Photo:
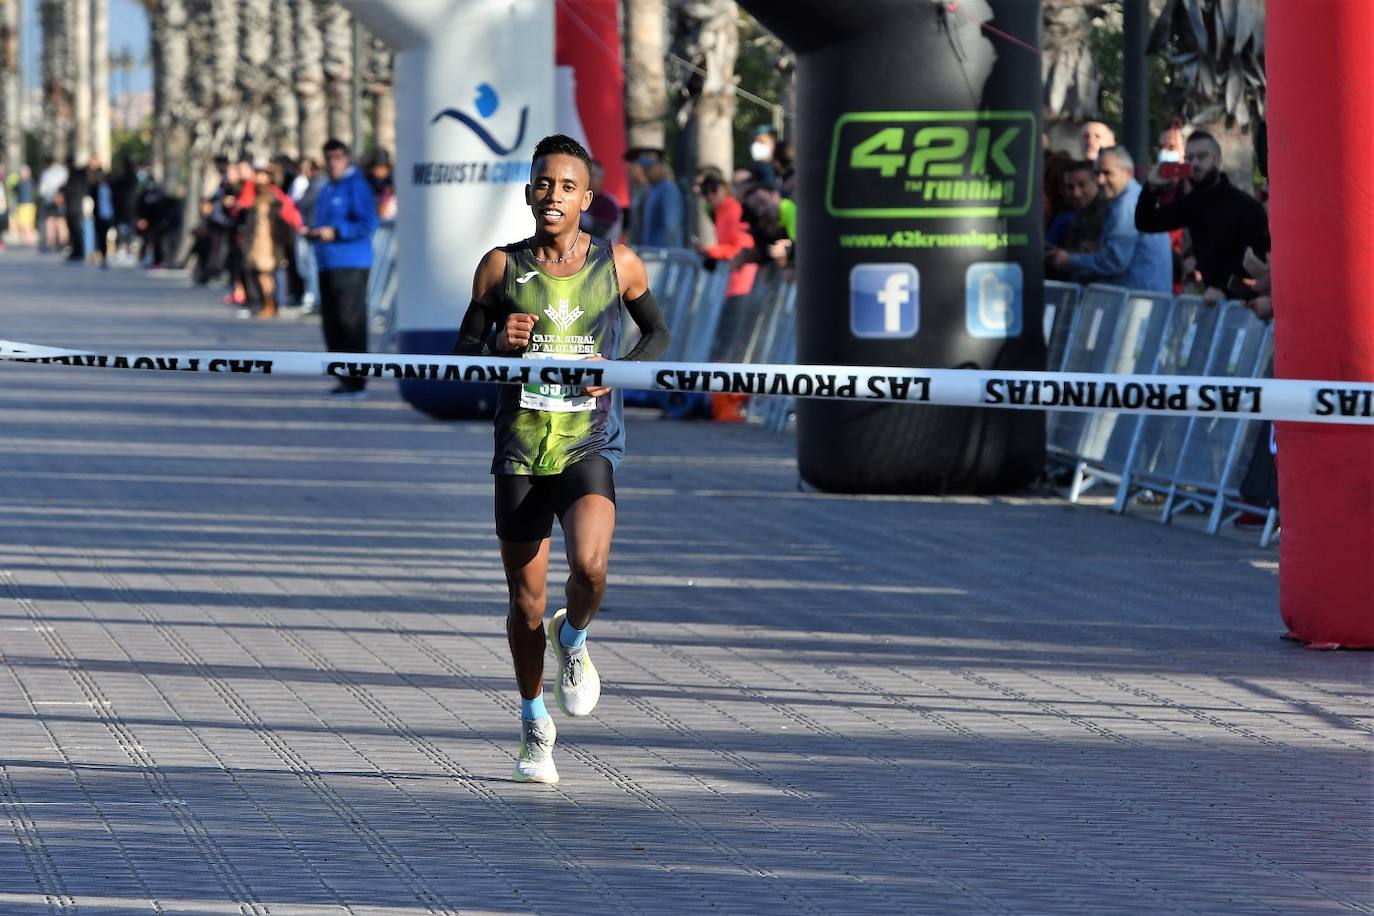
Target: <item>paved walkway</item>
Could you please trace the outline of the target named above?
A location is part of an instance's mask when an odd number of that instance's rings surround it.
[[[1274,551],[1047,499],[866,499],[797,493],[790,439],[747,428],[636,420],[619,485],[621,516],[606,609],[590,642],[608,687],[596,717],[560,721],[558,788],[509,782],[518,724],[502,624],[503,586],[491,529],[488,424],[430,422],[382,388],[362,404],[326,403],[324,380],[151,375],[0,365],[0,819],[0,913],[380,913],[1294,913],[1374,911],[1370,654],[1310,652],[1280,641]],[[215,295],[130,270],[95,271],[12,251],[0,256],[1,337],[74,346],[316,348],[315,323],[236,321]]]

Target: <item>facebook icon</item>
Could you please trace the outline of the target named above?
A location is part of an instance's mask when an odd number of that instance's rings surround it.
[[[911,338],[919,330],[919,276],[915,267],[908,263],[857,264],[850,272],[850,324],[852,333],[858,338]]]

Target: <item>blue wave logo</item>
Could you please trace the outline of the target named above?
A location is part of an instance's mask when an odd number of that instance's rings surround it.
[[[528,105],[520,111],[518,134],[513,143],[508,146],[502,146],[481,123],[463,111],[451,108],[444,109],[434,116],[430,124],[434,124],[445,118],[450,118],[463,124],[473,131],[492,152],[499,156],[507,156],[522,146],[527,126]],[[475,106],[480,117],[484,119],[490,118],[500,107],[499,97],[494,88],[488,83],[483,83],[477,87]]]

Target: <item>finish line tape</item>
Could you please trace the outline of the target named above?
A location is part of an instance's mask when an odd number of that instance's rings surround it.
[[[965,407],[989,407],[1184,416],[1221,416],[1243,419],[1374,425],[1374,383],[1277,379],[898,368],[894,367],[633,362],[389,354],[363,354],[274,351],[192,351],[97,353],[0,340],[0,360],[114,369],[320,377],[475,382],[548,386],[594,386],[672,392],[713,392],[826,399],[860,403],[909,403]]]

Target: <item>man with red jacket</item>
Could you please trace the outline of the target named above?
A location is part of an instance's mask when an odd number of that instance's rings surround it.
[[[732,195],[730,185],[718,174],[707,174],[698,182],[697,189],[713,215],[716,243],[711,245],[697,243],[696,248],[704,257],[720,262],[719,269],[730,269],[721,319],[725,331],[716,335],[718,343],[709,355],[712,360],[737,361],[742,357],[745,345],[742,325],[748,316],[746,302],[754,286],[759,266],[754,250],[755,241],[744,218],[743,205]],[[718,420],[737,422],[743,419],[747,396],[732,394],[716,394],[711,396],[711,416]]]
[[[731,271],[726,293],[727,298],[725,308],[730,309],[732,302],[749,294],[753,287],[759,264],[751,258],[739,258],[741,251],[754,248],[754,241],[744,220],[742,204],[731,195],[729,187],[722,177],[707,174],[698,186],[713,215],[716,240],[714,245],[696,244],[697,251],[706,257],[724,263]]]

